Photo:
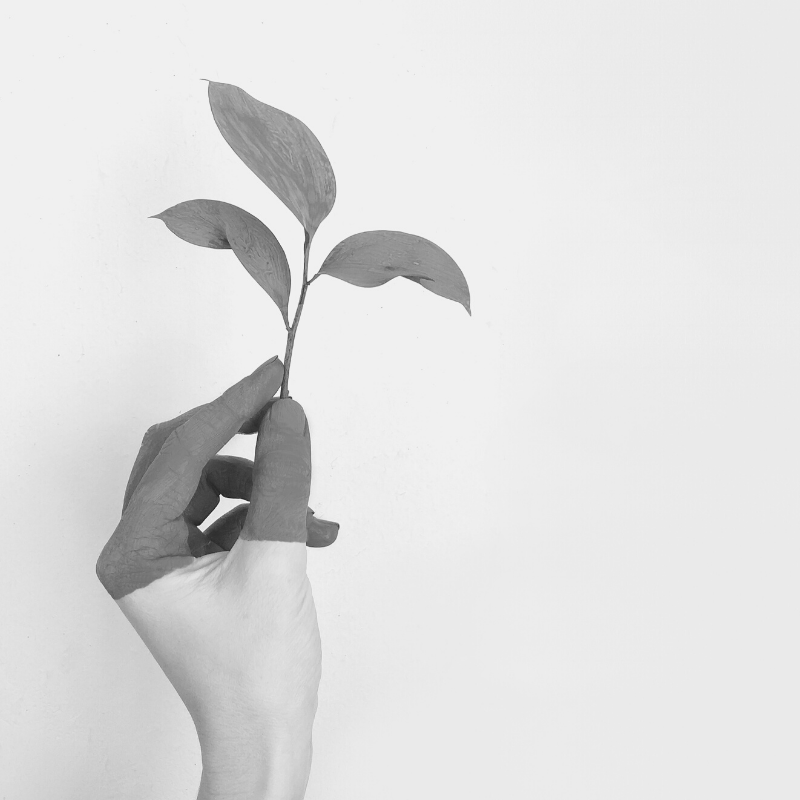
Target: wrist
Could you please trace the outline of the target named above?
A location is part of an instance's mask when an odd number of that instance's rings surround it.
[[[263,728],[258,731],[233,729],[200,736],[203,770],[198,800],[303,800],[310,773],[312,753],[311,724],[306,726],[286,727],[275,725]]]

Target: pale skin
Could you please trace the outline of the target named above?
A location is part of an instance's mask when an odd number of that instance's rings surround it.
[[[312,761],[312,731],[321,674],[321,644],[312,592],[306,572],[307,546],[321,547],[335,541],[338,525],[314,518],[308,506],[311,472],[310,436],[303,408],[292,399],[272,400],[283,379],[283,365],[275,357],[212,402],[148,430],[128,484],[121,521],[98,558],[97,575],[141,637],[185,703],[196,725],[204,764],[198,800],[298,800],[304,796]],[[216,455],[237,432],[251,433],[259,431],[254,462]],[[218,503],[220,494],[251,501],[221,518],[203,532],[199,527]]]

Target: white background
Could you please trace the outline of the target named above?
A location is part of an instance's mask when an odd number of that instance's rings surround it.
[[[292,394],[307,408],[314,444],[313,508],[343,525],[337,545],[308,555],[325,651],[309,800],[437,798],[649,799],[798,798],[798,547],[800,276],[797,4],[762,2],[344,2],[323,3],[18,4],[1,15],[3,268],[0,292],[4,538],[0,587],[0,797],[9,800],[171,800],[195,797],[201,766],[191,719],[147,650],[94,576],[95,559],[117,523],[126,479],[146,427],[211,399],[285,346],[279,314],[230,253],[192,247],[147,217],[181,201],[208,197],[238,204],[266,221],[285,245],[297,277],[303,251],[301,226],[231,152],[213,123],[202,78],[231,83],[303,120],[322,141],[338,178],[337,204],[314,240],[312,270],[336,242],[358,231],[388,227],[435,240],[458,261],[472,287],[473,315],[405,280],[367,291],[326,277],[311,286],[292,371]],[[238,436],[227,452],[250,453],[255,441]]]

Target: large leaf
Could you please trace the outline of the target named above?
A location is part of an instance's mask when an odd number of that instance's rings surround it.
[[[281,311],[284,321],[288,327],[288,305],[291,283],[289,265],[284,251],[276,237],[259,219],[240,208],[220,201],[199,199],[180,203],[152,217],[162,220],[171,231],[184,240],[196,245],[219,249],[232,249],[239,260],[255,280],[273,300]]]
[[[311,238],[334,204],[336,189],[332,167],[321,145],[313,133],[299,120],[284,112],[258,101],[237,86],[209,81],[209,100],[215,121],[224,138],[239,157],[282,201],[296,216]]]
[[[368,231],[351,236],[339,243],[326,258],[319,273],[333,276],[354,285],[367,288],[379,286],[398,276],[414,281],[434,293],[460,303],[471,315],[469,289],[464,275],[454,260],[442,249],[432,242],[419,236],[393,231]]]

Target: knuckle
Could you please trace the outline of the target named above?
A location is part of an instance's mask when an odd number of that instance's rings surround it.
[[[146,431],[143,437],[142,443],[145,444],[157,436],[161,428],[161,423],[157,423],[150,426]]]
[[[239,383],[226,390],[219,398],[219,405],[233,416],[238,416],[246,400],[246,394],[243,388]]]
[[[191,456],[196,438],[193,429],[181,425],[170,432],[162,446],[162,452],[175,456],[176,461],[169,467],[172,472],[175,468],[175,464],[183,463]]]
[[[107,563],[104,557],[103,553],[101,553],[96,562],[95,569],[96,574],[101,583],[105,586],[107,581],[108,572]]]

